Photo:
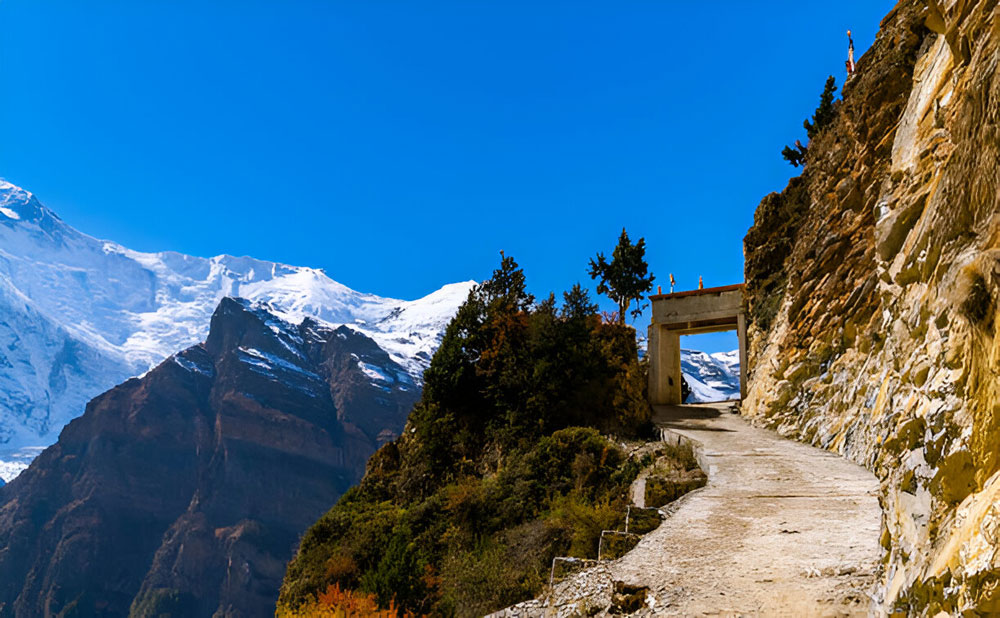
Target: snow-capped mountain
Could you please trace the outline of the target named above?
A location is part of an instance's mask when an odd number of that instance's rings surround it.
[[[710,354],[699,351],[681,349],[681,358],[682,374],[690,389],[687,402],[711,402],[738,399],[740,395],[739,350]]]
[[[224,297],[212,315],[206,340],[174,354],[140,377],[126,381],[92,399],[83,415],[66,425],[58,439],[0,493],[0,616],[51,616],[51,608],[71,608],[75,616],[161,615],[250,617],[272,615],[285,568],[303,531],[363,476],[368,458],[386,441],[399,435],[420,393],[409,373],[371,339],[348,326],[334,328],[308,317],[296,325],[274,315],[266,303]]]
[[[78,232],[41,204],[32,194],[0,179],[0,478],[10,480],[34,454],[24,448],[51,445],[66,422],[81,414],[89,400],[127,378],[144,373],[169,355],[205,339],[212,313],[223,297],[234,296],[267,303],[273,313],[296,324],[308,316],[334,326],[345,324],[373,339],[418,382],[447,325],[475,282],[452,283],[421,299],[406,301],[357,292],[329,278],[322,270],[228,255],[204,258],[172,252],[143,253]]]

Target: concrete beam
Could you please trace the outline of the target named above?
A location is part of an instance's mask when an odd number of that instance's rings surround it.
[[[739,351],[740,375],[740,396],[741,400],[745,398],[747,393],[747,356],[746,333],[746,315],[742,312],[738,314],[738,322],[737,331]]]
[[[681,404],[681,367],[679,333],[658,325],[651,325],[648,332],[648,352],[650,356],[649,377],[649,400],[655,405]]]
[[[721,320],[695,321],[661,324],[660,325],[670,329],[680,331],[683,335],[717,332],[722,332],[736,330],[738,326],[737,317]]]
[[[652,322],[664,324],[718,319],[733,318],[742,310],[742,288],[732,290],[694,295],[665,295],[652,297]]]

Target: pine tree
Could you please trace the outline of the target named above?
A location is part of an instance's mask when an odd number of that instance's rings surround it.
[[[803,147],[792,148],[786,145],[782,152],[783,158],[794,166],[797,167],[803,165],[806,153],[806,149]]]
[[[806,130],[808,138],[811,140],[825,128],[832,123],[836,115],[833,103],[836,89],[835,78],[831,75],[827,79],[822,95],[821,93],[820,103],[815,112],[811,122],[808,118],[804,121],[803,125]]]
[[[478,293],[488,307],[498,303],[503,304],[503,310],[514,312],[528,311],[534,301],[534,297],[527,293],[524,272],[512,257],[507,256],[501,251],[501,264],[493,273],[491,278],[479,286]]]
[[[597,293],[605,294],[619,306],[619,323],[624,324],[626,314],[633,300],[638,304],[631,314],[635,317],[639,315],[644,307],[641,303],[643,294],[651,291],[654,278],[652,274],[647,274],[648,266],[644,259],[645,249],[645,242],[643,237],[633,246],[624,227],[609,263],[603,253],[598,253],[595,259],[590,260],[589,274],[593,279],[598,280]]]
[[[578,282],[568,291],[563,293],[564,301],[561,310],[561,317],[571,320],[593,316],[597,314],[599,310],[598,304],[592,303],[587,290],[583,288]]]
[[[549,296],[543,301],[536,306],[534,313],[540,313],[554,317],[556,314],[556,301],[555,294],[550,292]]]
[[[808,119],[804,120],[803,125],[810,140],[818,135],[836,119],[836,110],[834,106],[834,96],[836,89],[835,78],[831,75],[827,80],[820,98],[820,103],[813,115],[812,120]],[[786,145],[782,151],[783,158],[795,167],[804,166],[807,149],[797,139],[795,148]]]

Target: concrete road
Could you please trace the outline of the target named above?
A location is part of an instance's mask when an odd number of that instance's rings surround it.
[[[707,486],[680,499],[669,518],[656,530],[646,536],[634,550],[609,567],[612,579],[649,587],[655,602],[652,608],[654,615],[722,615],[811,616],[868,615],[876,567],[879,559],[880,508],[877,501],[878,481],[869,471],[834,454],[782,438],[770,431],[752,426],[722,405],[657,407],[654,418],[661,428],[694,442],[699,461],[710,478]]]

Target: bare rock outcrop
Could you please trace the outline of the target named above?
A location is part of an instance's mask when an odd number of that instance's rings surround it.
[[[1000,9],[996,0],[902,0],[884,20],[875,44],[859,61],[857,74],[845,84],[836,122],[811,143],[805,170],[784,192],[764,198],[745,241],[748,310],[751,317],[749,357],[750,383],[743,414],[784,434],[844,454],[874,471],[881,481],[885,559],[881,590],[881,610],[923,614],[1000,611],[1000,314]]]

